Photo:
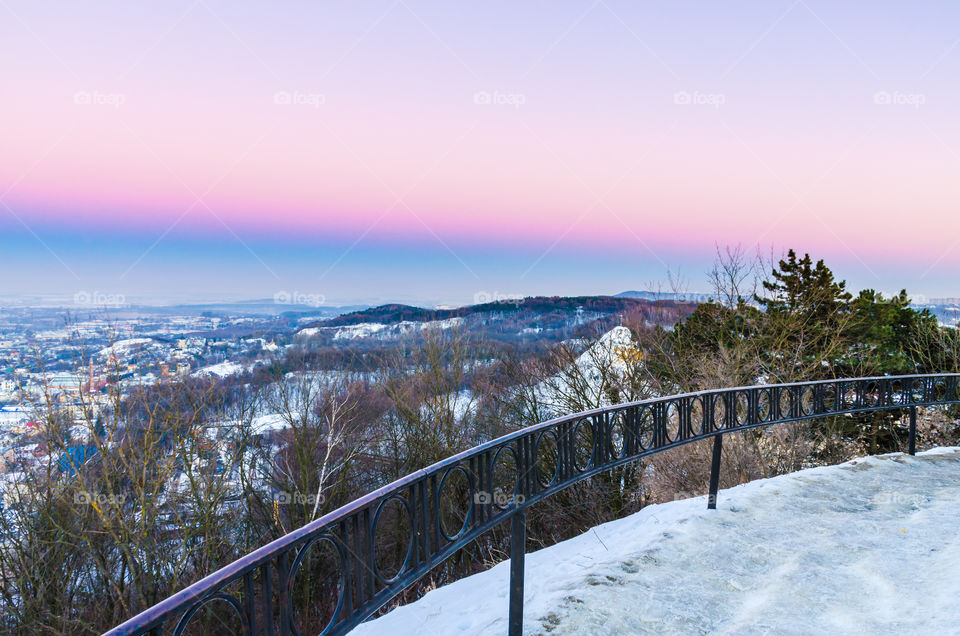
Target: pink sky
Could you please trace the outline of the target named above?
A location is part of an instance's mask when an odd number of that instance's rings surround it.
[[[432,243],[457,269],[458,252],[476,254],[474,270],[484,269],[480,251],[550,250],[553,257],[586,251],[612,255],[591,276],[631,282],[611,270],[633,256],[643,271],[686,268],[693,286],[702,287],[703,263],[687,256],[711,251],[715,242],[799,248],[850,268],[849,278],[865,286],[912,289],[925,294],[960,292],[950,281],[960,262],[957,169],[960,145],[958,120],[956,8],[946,2],[919,5],[809,2],[661,3],[495,3],[468,8],[415,0],[344,6],[292,3],[282,8],[205,0],[135,8],[119,2],[81,8],[71,3],[8,2],[0,28],[0,59],[6,59],[0,91],[0,115],[5,123],[0,160],[0,231],[14,227],[25,251],[32,240],[68,252],[75,271],[105,255],[71,251],[62,235],[109,232],[118,254],[134,251],[133,240],[234,236],[235,261],[258,270],[257,244],[313,237],[346,246],[367,240],[383,249]],[[490,274],[489,283],[567,292],[563,278],[533,278],[522,267]],[[346,260],[323,284],[348,286],[363,263]],[[267,269],[298,271],[294,255]],[[467,289],[488,274],[475,270],[456,289]],[[51,256],[36,242],[37,259]],[[148,258],[139,267],[162,267]]]

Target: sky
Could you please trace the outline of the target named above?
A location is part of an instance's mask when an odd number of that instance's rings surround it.
[[[402,302],[459,304],[500,295],[606,294],[667,286],[671,276],[692,291],[704,291],[716,247],[738,244],[777,254],[790,247],[823,259],[854,289],[909,290],[917,297],[960,296],[960,184],[956,178],[960,154],[960,7],[950,2],[827,2],[822,0],[458,2],[407,0],[279,3],[202,0],[151,2],[0,0],[0,294],[124,295],[129,298],[255,298],[304,293],[332,304]]]

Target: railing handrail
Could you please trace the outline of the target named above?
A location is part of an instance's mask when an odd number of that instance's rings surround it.
[[[107,632],[109,636],[161,633],[163,623],[185,613],[174,633],[181,631],[194,610],[213,600],[227,601],[241,616],[246,633],[257,633],[257,611],[250,597],[243,604],[235,597],[218,593],[229,585],[243,579],[245,597],[253,593],[253,574],[259,569],[267,580],[275,561],[322,538],[331,541],[340,551],[340,567],[348,570],[353,560],[343,552],[336,526],[366,514],[367,529],[356,530],[368,544],[375,538],[376,527],[369,527],[370,510],[398,500],[407,507],[411,531],[409,555],[397,575],[385,581],[377,572],[372,548],[367,572],[342,572],[337,609],[323,633],[344,633],[372,614],[460,548],[511,517],[515,544],[521,530],[525,537],[525,508],[590,476],[684,444],[713,437],[715,441],[710,487],[710,507],[715,506],[722,435],[757,427],[850,413],[911,408],[910,449],[914,451],[916,406],[960,403],[960,373],[876,376],[755,385],[697,391],[606,406],[562,416],[520,429],[456,454],[393,481],[257,549],[197,581]],[[441,526],[427,526],[428,517],[438,512],[430,508],[429,494],[442,498],[440,490],[415,496],[413,491],[444,473],[439,489],[454,470],[467,475],[463,465],[488,460],[471,477],[471,496],[484,489],[475,482],[484,481],[492,487],[493,463],[504,449],[510,449],[516,462],[517,478],[514,496],[525,495],[506,508],[473,515],[480,503],[467,503],[470,510],[461,530],[450,538]],[[545,486],[529,476],[532,470],[538,473],[539,445],[547,434],[556,442],[557,462],[555,477]],[[591,432],[590,463],[581,469],[575,460],[572,436],[586,420]],[[603,438],[610,438],[613,425],[607,416],[621,414],[631,422],[622,424],[623,454],[612,458]],[[296,571],[281,572],[280,621],[291,621],[284,592],[291,584]],[[262,608],[263,627],[272,629],[274,608],[269,597]],[[840,409],[840,391],[852,385],[855,392],[854,405]],[[511,584],[511,633],[518,633],[516,598]],[[699,431],[692,430],[691,417],[698,399],[703,419]],[[635,419],[642,408],[650,416],[651,428],[641,430]],[[825,408],[822,388],[834,386],[834,408]],[[923,400],[905,400],[918,380],[923,388]],[[359,604],[351,598],[357,578],[369,579],[359,595]],[[867,385],[881,387],[874,402],[864,404]],[[417,555],[416,567],[411,567],[410,552],[425,541],[426,553]],[[757,419],[759,398],[766,394],[768,416]],[[722,425],[715,423],[718,396],[723,397]],[[521,581],[523,552],[511,549],[511,560],[519,563]],[[675,406],[676,432],[670,437],[671,417],[669,407]],[[807,388],[813,390],[810,409],[803,408]],[[899,401],[893,402],[893,385],[900,382]],[[746,411],[743,422],[736,415],[746,398]],[[787,413],[782,412],[782,395],[788,395]],[[347,604],[356,606],[347,617],[342,611]],[[941,383],[943,391],[939,398],[931,391]],[[640,439],[649,431],[651,441],[644,445]],[[565,425],[576,425],[572,431],[560,432]],[[628,453],[628,435],[632,435],[632,452]],[[415,521],[424,522],[415,534]],[[268,580],[263,594],[270,594]],[[597,454],[608,459],[598,463]],[[708,416],[714,425],[708,430]],[[343,603],[347,594],[352,602]]]

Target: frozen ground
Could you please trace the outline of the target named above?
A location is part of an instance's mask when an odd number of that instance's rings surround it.
[[[526,556],[525,634],[960,634],[960,448],[946,448],[911,457],[900,454],[872,457],[753,482],[721,492],[716,511],[707,511],[704,497],[648,507],[631,517],[599,526],[579,537]],[[508,562],[430,593],[420,600],[361,626],[353,633],[367,635],[446,634],[506,634]]]

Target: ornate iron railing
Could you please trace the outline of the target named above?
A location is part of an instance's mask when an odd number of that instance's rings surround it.
[[[894,409],[910,409],[909,453],[915,453],[916,407],[960,403],[960,373],[845,379],[712,390],[652,399],[577,413],[525,428],[461,453],[395,481],[252,552],[150,608],[107,633],[111,636],[172,633],[179,636],[202,607],[217,603],[226,604],[237,615],[243,634],[297,634],[290,592],[305,557],[311,550],[324,548],[335,558],[338,574],[335,605],[322,634],[345,634],[466,545],[508,519],[511,523],[511,551],[509,611],[509,634],[521,634],[527,508],[569,486],[603,471],[698,440],[714,438],[708,508],[716,506],[723,433],[834,415]],[[404,519],[408,534],[402,566],[387,573],[377,555],[376,543],[387,508]],[[465,503],[463,518],[451,529],[443,505],[457,491]],[[467,488],[453,488],[455,480]],[[496,484],[513,484],[505,490]]]

